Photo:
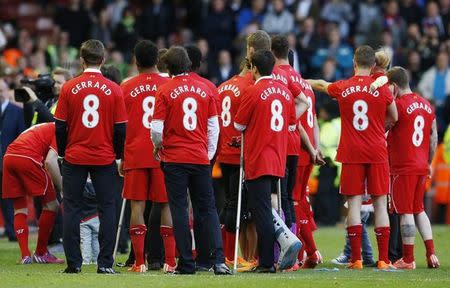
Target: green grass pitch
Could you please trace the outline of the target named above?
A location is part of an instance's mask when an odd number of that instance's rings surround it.
[[[43,265],[36,264],[23,266],[16,264],[20,254],[16,243],[10,243],[4,239],[0,239],[0,287],[74,287],[78,288],[91,287],[150,287],[154,288],[167,287],[200,287],[204,288],[219,287],[224,288],[233,287],[256,288],[271,287],[297,287],[311,287],[315,288],[326,287],[356,287],[360,288],[377,287],[404,287],[408,288],[419,287],[450,287],[450,227],[438,226],[433,226],[436,250],[441,263],[441,269],[427,269],[423,244],[420,239],[417,239],[415,252],[417,267],[416,271],[404,271],[388,272],[378,271],[373,268],[366,268],[362,271],[350,271],[340,266],[338,271],[321,271],[321,267],[331,269],[335,267],[329,261],[339,254],[343,247],[344,239],[344,228],[321,228],[315,234],[317,245],[323,255],[325,263],[319,266],[316,270],[300,271],[289,273],[280,273],[268,275],[258,275],[243,273],[233,276],[215,276],[209,273],[201,273],[191,276],[173,276],[165,275],[161,272],[150,272],[139,275],[129,273],[123,268],[117,268],[122,274],[116,275],[97,275],[93,266],[84,266],[82,274],[76,275],[65,275],[60,272],[66,265]],[[35,237],[31,237],[30,248],[33,249],[35,245]],[[372,245],[376,245],[372,231]],[[125,256],[121,255],[118,261],[123,261]]]

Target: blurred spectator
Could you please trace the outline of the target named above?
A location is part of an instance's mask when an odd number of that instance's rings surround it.
[[[417,51],[411,50],[408,55],[407,58],[407,63],[405,68],[406,68],[409,73],[410,85],[413,90],[415,90],[416,89],[421,78],[423,73],[422,74],[421,63],[421,59],[419,54]]]
[[[305,77],[311,74],[312,67],[311,62],[312,57],[316,51],[319,46],[321,40],[319,36],[315,31],[315,23],[313,18],[307,18],[302,23],[300,32],[298,37],[297,44],[300,60],[300,68],[303,73]]]
[[[294,18],[292,14],[286,9],[285,10],[284,0],[272,0],[272,9],[265,14],[264,19],[262,25],[262,29],[271,34],[286,34],[293,31],[294,25]]]
[[[173,30],[174,24],[173,20],[175,16],[174,15],[173,8],[170,4],[171,1],[156,0],[152,0],[146,7],[143,12],[140,16],[139,21],[139,29],[140,33],[145,39],[149,39],[155,42],[158,38],[167,36]]]
[[[413,24],[411,23],[419,24],[423,16],[423,12],[421,7],[416,3],[418,1],[414,0],[401,0],[400,3],[400,12],[401,17],[405,20],[408,25]]]
[[[114,30],[121,20],[122,19],[123,11],[127,6],[128,8],[128,1],[126,0],[114,0],[110,2],[110,3],[107,7],[108,14],[109,14],[111,29]]]
[[[299,73],[301,72],[300,67],[300,62],[299,55],[297,51],[296,44],[296,37],[294,33],[289,33],[287,36],[288,41],[289,45],[289,49],[292,51],[292,55],[293,61],[292,65],[291,65],[294,69],[296,71]]]
[[[3,164],[3,157],[7,148],[25,129],[23,113],[22,109],[9,102],[9,87],[3,78],[0,78],[0,150],[0,184],[1,184]],[[0,185],[0,201],[2,213],[5,225],[5,235],[8,237],[9,241],[17,241],[13,224],[14,213],[13,204],[11,199],[2,199],[1,195],[2,189],[2,185]]]
[[[321,72],[314,76],[315,78],[322,79],[329,82],[334,82],[338,80],[343,78],[341,74],[338,70],[336,61],[332,58],[328,58],[323,64]],[[325,94],[316,92],[316,106],[318,107],[322,107],[325,102],[329,99],[329,96]]]
[[[449,55],[445,52],[440,52],[437,56],[435,66],[432,67],[424,73],[422,78],[419,83],[418,87],[420,92],[424,97],[433,101],[436,107],[436,116],[438,124],[438,128],[439,132],[443,132],[445,128],[444,117],[444,106],[446,99],[450,93],[450,84],[449,61]]]
[[[120,51],[124,55],[124,59],[128,62],[130,62],[132,57],[132,51],[137,41],[138,37],[136,29],[136,19],[132,9],[130,7],[126,7],[123,11],[122,19],[116,28],[114,32],[113,37],[116,49]]]
[[[422,22],[422,26],[425,27],[434,25],[438,28],[438,32],[439,36],[443,36],[445,33],[445,28],[440,14],[439,13],[439,7],[437,3],[432,1],[427,4],[426,9],[426,17],[424,18]]]
[[[312,67],[318,71],[322,66],[327,58],[333,58],[336,60],[338,71],[345,77],[349,76],[352,72],[353,66],[353,50],[347,43],[342,43],[338,28],[334,28],[329,31],[328,36],[328,42],[327,46],[322,47],[317,50],[312,59]]]
[[[365,45],[363,44],[373,45],[376,41],[382,26],[382,16],[380,7],[375,3],[375,0],[368,0],[362,1],[359,4],[357,12],[358,12],[358,18],[356,26],[355,46]]]
[[[438,30],[437,26],[433,25],[429,25],[424,28],[424,36],[418,48],[418,50],[421,55],[423,67],[425,69],[427,69],[433,65],[437,54],[439,50],[440,41],[439,38]]]
[[[392,33],[389,31],[384,31],[381,35],[381,49],[387,52],[388,55],[391,60],[391,63],[397,63],[399,59],[397,59],[401,57],[396,53],[397,51],[394,46],[394,41]]]
[[[354,14],[351,5],[347,1],[341,0],[331,0],[324,6],[321,12],[321,18],[329,22],[333,22],[338,24],[340,33],[343,38],[347,38],[349,36],[350,28],[350,22],[354,20]]]
[[[112,37],[111,33],[109,17],[108,13],[106,9],[102,9],[99,14],[98,23],[92,27],[91,34],[91,38],[99,40],[107,47],[110,48],[112,47]]]
[[[197,46],[200,50],[202,55],[200,66],[198,69],[198,74],[204,77],[208,78],[212,69],[214,65],[213,64],[216,60],[211,57],[209,49],[209,45],[207,40],[203,38],[201,38],[196,42]]]
[[[106,75],[110,75],[112,76],[107,76],[103,73],[107,78],[115,82],[120,84],[121,83],[121,79],[123,79],[128,76],[128,66],[126,62],[125,64],[124,58],[121,52],[120,52],[116,50],[111,52],[110,57],[110,64],[112,64],[102,68],[106,71],[101,71],[109,74]],[[120,75],[114,75],[116,69],[119,74]]]
[[[61,30],[67,31],[70,35],[69,40],[70,45],[76,47],[80,47],[81,43],[88,39],[90,34],[91,21],[87,12],[82,8],[81,4],[81,0],[70,0],[69,6],[61,8],[55,15],[55,23],[61,27]]]
[[[58,66],[63,67],[68,67],[69,66],[68,62],[72,62],[76,60],[78,53],[78,49],[75,48],[69,45],[69,34],[65,31],[60,32],[56,32],[57,43],[48,45],[47,50],[50,57],[51,67],[54,68]]]
[[[211,5],[211,11],[207,17],[205,22],[209,24],[204,26],[204,34],[207,40],[210,45],[210,49],[213,57],[217,55],[220,50],[227,49],[234,38],[234,27],[233,16],[231,11],[226,5],[225,0],[212,0]]]
[[[296,20],[300,22],[304,21],[306,18],[311,17],[315,19],[316,20],[318,20],[320,13],[320,8],[319,4],[317,0],[299,0],[297,4],[295,15]]]
[[[448,28],[450,27],[448,27],[450,23],[450,0],[441,0],[439,1],[440,7],[440,13],[442,18],[442,22],[447,26],[443,28],[446,30],[447,35],[448,35],[450,31]]]
[[[218,55],[218,66],[213,73],[212,78],[212,82],[217,86],[229,79],[237,73],[236,69],[233,66],[233,65],[230,52],[226,50],[221,50]]]
[[[392,37],[394,41],[393,43],[395,49],[400,47],[406,34],[406,24],[404,19],[400,16],[399,11],[399,6],[397,1],[393,0],[389,0],[386,5],[386,9],[384,19],[384,29],[388,30],[392,33]]]
[[[242,33],[246,28],[249,24],[254,23],[261,25],[263,21],[264,17],[264,13],[266,4],[266,0],[251,0],[251,7],[242,9],[240,13],[238,14],[236,22],[236,30],[238,34]]]
[[[425,98],[433,100],[436,106],[440,106],[444,104],[446,96],[450,94],[450,84],[449,61],[449,55],[445,52],[440,52],[437,57],[435,65],[425,72],[419,84],[419,89],[421,93]]]
[[[408,25],[408,27],[407,34],[405,43],[406,44],[402,45],[404,49],[413,50],[417,50],[418,46],[419,46],[421,41],[422,41],[422,36],[421,34],[419,25],[415,23]]]

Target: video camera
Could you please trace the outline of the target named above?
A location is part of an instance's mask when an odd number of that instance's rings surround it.
[[[39,99],[44,103],[53,98],[54,96],[53,88],[55,83],[54,79],[52,78],[50,74],[39,74],[37,79],[29,79],[25,78],[20,80],[20,83],[24,85],[31,86]],[[29,101],[30,97],[26,91],[22,88],[18,88],[14,90],[15,96],[15,101],[24,103]]]

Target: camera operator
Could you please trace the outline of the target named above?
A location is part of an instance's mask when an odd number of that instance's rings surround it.
[[[54,121],[53,115],[56,109],[59,95],[61,88],[65,82],[71,79],[72,77],[71,73],[67,70],[62,68],[56,68],[52,73],[51,78],[49,74],[40,75],[36,80],[22,80],[22,84],[33,86],[34,89],[24,86],[23,88],[29,96],[24,98],[24,111],[25,125],[28,127],[36,124]]]

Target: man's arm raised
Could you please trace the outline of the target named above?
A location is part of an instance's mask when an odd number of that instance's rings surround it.
[[[306,80],[311,86],[314,90],[327,94],[329,94],[328,91],[328,86],[333,83],[331,83],[321,79],[315,79],[317,80],[311,79],[307,79],[309,80]]]

